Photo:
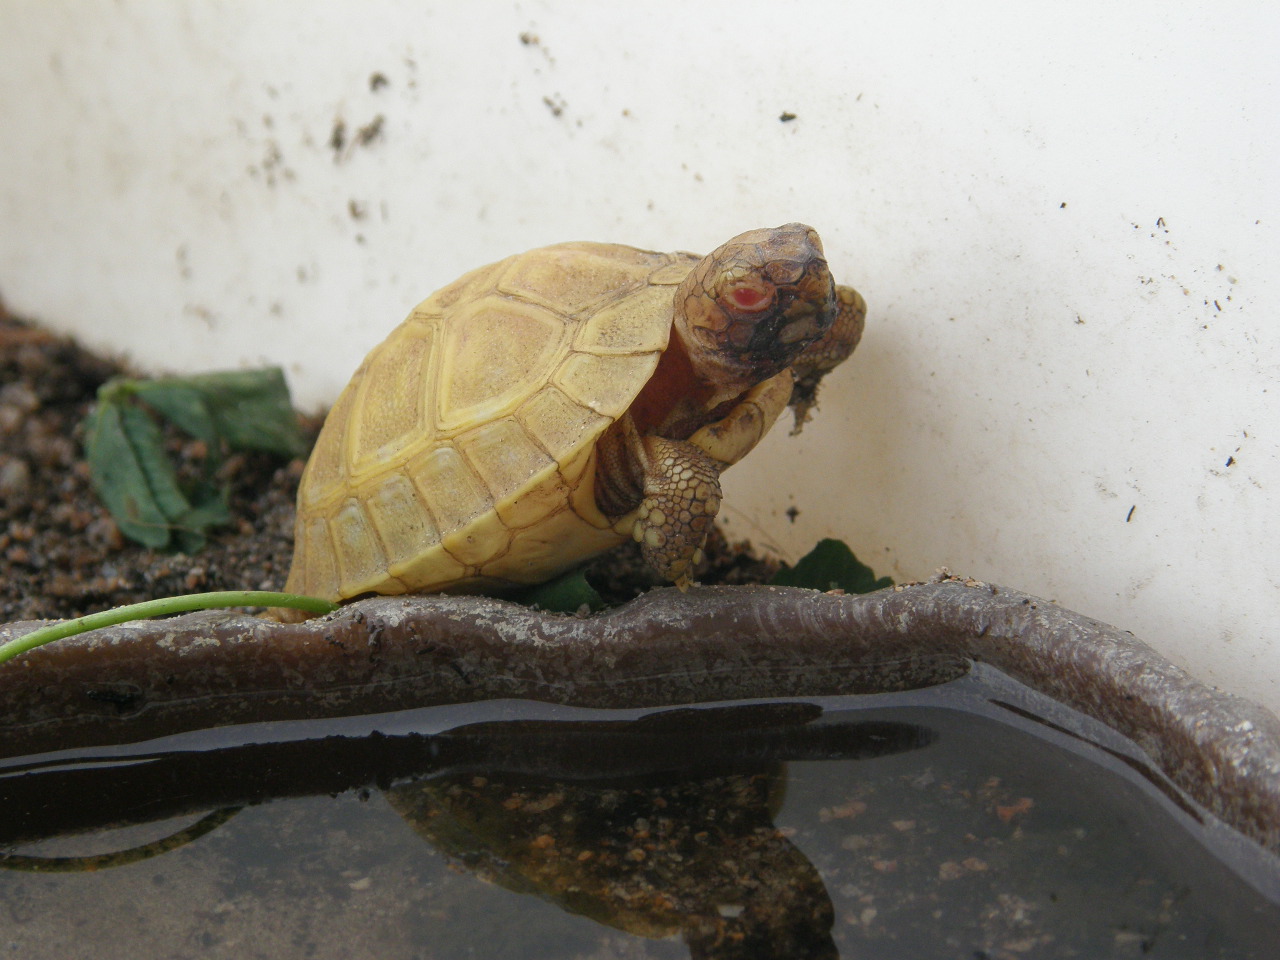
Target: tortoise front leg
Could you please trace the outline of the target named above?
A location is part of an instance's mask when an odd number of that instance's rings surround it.
[[[692,569],[701,558],[701,550],[720,505],[721,489],[718,478],[724,464],[712,458],[689,442],[648,435],[641,440],[644,453],[644,495],[636,515],[632,532],[647,563],[662,576],[684,591],[690,583]]]
[[[809,418],[811,408],[815,405],[817,389],[822,377],[850,355],[861,338],[865,321],[866,303],[855,289],[845,286],[836,286],[838,309],[836,319],[825,335],[809,345],[791,366],[797,378],[790,402],[795,414],[795,424],[792,434],[798,434]]]
[[[642,546],[642,553],[652,568],[684,590],[689,585],[692,568],[701,560],[700,551],[720,506],[721,490],[718,478],[723,469],[739,460],[758,443],[784,409],[791,394],[793,375],[788,369],[751,389],[724,418],[701,428],[686,441],[654,436],[640,437],[631,426],[630,441],[643,478],[643,497],[633,525],[632,535]]]

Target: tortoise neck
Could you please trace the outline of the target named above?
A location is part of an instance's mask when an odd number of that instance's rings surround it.
[[[670,439],[685,440],[704,425],[718,420],[741,392],[737,391],[721,401],[717,397],[717,390],[697,371],[677,328],[673,333],[667,348],[660,357],[657,368],[629,409],[636,429],[641,435],[655,434]]]
[[[615,519],[633,510],[643,500],[646,466],[641,437],[654,435],[674,440],[686,440],[706,424],[722,419],[738,401],[737,395],[717,404],[715,390],[698,376],[680,338],[673,332],[669,345],[662,355],[655,372],[627,411],[605,431],[597,445],[595,496],[597,507],[608,517]]]

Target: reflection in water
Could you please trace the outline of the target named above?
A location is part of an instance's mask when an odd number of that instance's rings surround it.
[[[823,710],[814,704],[782,702],[665,711],[629,721],[517,721],[473,723],[431,736],[379,737],[360,743],[376,771],[356,763],[351,773],[378,781],[421,774],[386,790],[387,800],[421,837],[480,877],[517,892],[534,894],[571,912],[638,936],[663,939],[679,933],[697,958],[839,957],[831,936],[834,909],[818,871],[773,822],[784,793],[786,759],[865,759],[918,749],[936,737],[922,726],[881,720],[815,725]],[[83,829],[96,814],[98,827],[127,825],[124,810],[144,806],[156,815],[177,813],[175,790],[189,806],[204,797],[226,802],[229,784],[239,776],[243,792],[284,771],[295,791],[311,774],[332,785],[333,769],[315,769],[316,740],[292,744],[251,744],[202,753],[149,754],[123,766],[37,761],[25,776],[6,778],[8,798],[28,814],[50,805],[33,804],[30,788],[66,796],[66,827]],[[114,854],[48,858],[0,853],[0,866],[29,871],[96,871],[168,852],[207,831],[186,831]],[[115,776],[130,786],[129,792],[94,790],[89,782]],[[348,744],[328,742],[330,755],[352,762]],[[57,831],[55,822],[29,820],[25,830]],[[214,825],[227,818],[216,813],[199,822]],[[280,765],[282,757],[296,751],[294,762]],[[241,801],[261,799],[250,791]]]
[[[60,856],[27,855],[11,852],[0,853],[0,867],[10,870],[37,873],[86,873],[124,866],[157,857],[182,847],[219,828],[239,812],[241,807],[229,807],[216,810],[199,818],[196,822],[157,839],[122,849],[115,849],[107,853]]]
[[[833,909],[819,873],[771,822],[782,780],[768,773],[730,773],[697,780],[602,785],[463,775],[394,788],[387,797],[419,834],[481,877],[518,892],[535,894],[573,912],[642,937],[659,938],[681,933],[694,957],[837,957],[831,937]]]
[[[766,763],[754,769],[695,774],[688,770],[600,782],[492,773],[463,772],[395,787],[386,793],[392,805],[422,836],[481,877],[518,892],[535,894],[572,912],[640,936],[658,938],[681,934],[694,958],[833,958],[839,956],[830,934],[835,913],[819,872],[774,824],[786,780],[782,763]],[[817,739],[829,754],[870,757],[922,746],[933,738],[921,727],[883,722],[851,725],[839,731],[840,751],[830,735]]]
[[[78,943],[112,942],[133,960],[258,955],[320,960],[493,958],[860,957],[949,960],[957,956],[1154,956],[1187,960],[1270,960],[1280,928],[1280,882],[1274,860],[1249,859],[1239,839],[1171,802],[1139,755],[1117,739],[1090,741],[1088,729],[978,671],[953,685],[905,694],[619,712],[507,701],[295,725],[218,728],[130,746],[73,751],[0,761],[0,866],[0,917],[10,950],[32,960],[78,955]],[[31,876],[40,856],[92,872]],[[243,812],[209,833],[207,811],[240,806]]]

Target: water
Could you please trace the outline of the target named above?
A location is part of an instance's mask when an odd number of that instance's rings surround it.
[[[325,722],[263,724],[186,734],[149,743],[5,761],[0,768],[0,846],[11,869],[0,872],[0,955],[30,958],[490,958],[864,957],[891,958],[1272,958],[1280,941],[1280,863],[1195,809],[1119,737],[981,666],[960,681],[903,694],[708,705],[697,709],[599,711],[506,701]]]

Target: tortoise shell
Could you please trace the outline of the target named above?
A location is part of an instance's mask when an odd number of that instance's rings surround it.
[[[671,334],[674,292],[700,258],[692,254],[648,252],[621,245],[582,242],[546,246],[470,272],[425,300],[366,358],[331,410],[300,483],[294,560],[286,590],[331,598],[541,582],[628,538],[631,526],[626,518],[612,522],[597,509],[594,494],[595,442],[626,411],[654,371]]]

